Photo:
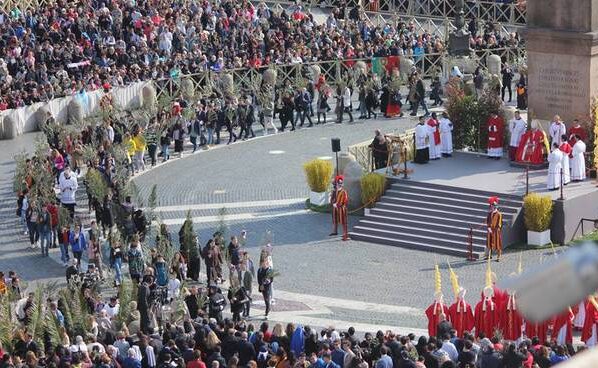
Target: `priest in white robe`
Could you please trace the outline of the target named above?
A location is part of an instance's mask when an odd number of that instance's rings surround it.
[[[556,143],[560,144],[562,135],[566,134],[566,128],[559,115],[555,115],[551,124],[549,128],[550,142],[551,145],[555,143]]]
[[[576,142],[572,149],[572,157],[570,161],[571,171],[571,181],[581,181],[586,179],[585,157],[584,156],[586,149],[586,144],[582,141],[580,136],[576,135]]]
[[[414,162],[421,164],[428,163],[429,159],[428,127],[425,123],[424,117],[422,116],[419,118],[419,122],[415,129],[415,144],[416,152]]]
[[[445,112],[443,112],[442,117],[439,122],[440,126],[441,144],[441,152],[444,157],[448,157],[452,156],[453,148],[452,138],[453,124],[448,117],[448,114]]]
[[[527,122],[521,118],[519,111],[516,111],[515,114],[514,119],[510,121],[509,126],[510,139],[509,146],[509,159],[514,162],[516,154],[521,138],[527,129]]]
[[[548,156],[548,164],[549,162],[548,175],[547,186],[548,190],[554,190],[559,189],[561,184],[562,166],[563,152],[559,149],[559,145],[554,142],[552,152]]]

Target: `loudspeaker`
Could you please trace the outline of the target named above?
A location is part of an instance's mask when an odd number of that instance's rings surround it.
[[[331,140],[332,152],[339,152],[341,151],[340,138],[332,138]]]

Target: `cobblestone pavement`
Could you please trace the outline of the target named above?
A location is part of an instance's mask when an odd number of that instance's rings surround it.
[[[309,159],[322,156],[331,156],[330,138],[339,136],[344,151],[348,145],[370,139],[377,128],[387,132],[409,128],[415,125],[414,119],[370,120],[348,124],[332,124],[275,135],[203,151],[177,159],[139,175],[134,179],[143,197],[147,198],[152,186],[158,184],[158,216],[176,233],[189,209],[202,245],[222,222],[226,224],[229,234],[237,234],[245,228],[249,237],[247,247],[254,260],[259,257],[259,247],[271,236],[274,246],[274,265],[281,275],[275,279],[274,294],[281,308],[275,305],[270,319],[274,321],[295,321],[316,326],[335,325],[341,329],[353,325],[361,331],[391,328],[396,330],[421,332],[425,325],[423,311],[432,300],[434,261],[440,262],[443,275],[443,289],[448,301],[453,299],[445,263],[448,259],[459,276],[461,284],[470,290],[469,301],[476,303],[484,281],[485,262],[470,263],[453,257],[438,256],[428,253],[354,241],[342,242],[338,237],[330,238],[330,215],[305,211],[304,201],[309,194],[302,171],[302,164]],[[58,250],[52,249],[50,260],[29,249],[14,213],[15,200],[12,190],[12,156],[34,140],[29,133],[15,141],[0,141],[0,193],[3,206],[0,210],[0,270],[16,269],[26,280],[63,280],[64,269],[58,262]],[[491,264],[499,277],[515,272],[519,252],[507,253],[503,262]],[[551,256],[549,251],[525,251],[524,267]],[[255,295],[256,313],[260,313],[259,295]],[[350,224],[356,223],[357,217],[351,215]]]

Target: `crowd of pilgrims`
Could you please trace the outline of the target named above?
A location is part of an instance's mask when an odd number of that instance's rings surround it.
[[[264,3],[255,4],[246,0],[238,2],[228,0],[213,2],[202,0],[184,1],[138,1],[118,0],[109,2],[95,1],[73,4],[63,1],[42,3],[37,7],[24,9],[18,6],[0,14],[0,110],[16,108],[65,96],[101,89],[102,85],[123,86],[137,81],[166,79],[206,71],[218,72],[234,68],[258,68],[273,64],[286,64],[392,55],[411,55],[420,59],[424,53],[441,52],[445,48],[440,36],[420,31],[413,22],[400,21],[377,25],[367,19],[360,6],[350,7],[343,1],[331,10],[325,22],[318,24],[309,10],[299,5],[280,11],[271,9]],[[471,42],[475,48],[517,47],[519,35],[502,36],[492,25],[481,30],[473,19],[468,27],[473,31]]]
[[[286,325],[257,319],[239,306],[239,285],[236,280],[239,275],[236,269],[231,268],[228,296],[232,318],[222,313],[226,302],[219,285],[211,284],[205,297],[197,297],[206,290],[196,286],[181,288],[181,280],[186,278],[180,265],[172,267],[165,304],[178,297],[177,293],[183,293],[187,315],[177,322],[165,321],[158,326],[148,321],[148,311],[152,310],[151,288],[161,277],[159,269],[160,255],[144,269],[137,300],[131,301],[132,312],[118,329],[116,319],[121,307],[119,296],[95,292],[84,286],[86,322],[85,334],[72,335],[61,309],[65,308],[63,299],[49,298],[42,307],[50,311],[60,326],[60,344],[44,343],[43,350],[27,329],[31,326],[30,311],[35,305],[33,292],[24,296],[16,302],[15,313],[19,321],[13,339],[0,345],[1,368],[74,367],[117,368],[238,368],[412,368],[513,368],[552,367],[585,349],[582,345],[575,350],[572,344],[572,329],[579,326],[582,330],[582,340],[589,346],[596,343],[596,320],[597,302],[591,298],[581,303],[578,310],[569,309],[554,319],[537,325],[523,320],[518,313],[515,297],[500,290],[494,286],[486,288],[473,314],[472,308],[465,300],[465,291],[460,289],[455,303],[449,307],[444,304],[440,295],[426,311],[429,320],[427,336],[400,334],[392,331],[358,332],[352,327],[345,331],[337,330],[332,326],[320,329],[291,322]],[[18,276],[12,271],[8,280],[0,279],[0,293],[20,294]],[[271,251],[264,247],[262,254],[264,263],[271,262]],[[251,292],[244,291],[243,301]]]

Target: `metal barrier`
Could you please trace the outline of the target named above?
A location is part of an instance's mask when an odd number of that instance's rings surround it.
[[[366,12],[372,13],[389,14],[398,14],[402,16],[414,16],[428,18],[442,19],[455,17],[455,0],[361,0],[361,4]],[[510,3],[506,3],[495,1],[466,0],[464,8],[465,18],[468,19],[473,18],[492,23],[504,23],[510,26],[523,27],[526,23],[526,10],[524,6],[519,6],[517,1]],[[337,2],[333,0],[311,0],[311,6],[338,6]],[[357,4],[357,0],[351,0],[347,2],[347,7],[352,8]]]
[[[207,71],[199,73],[184,75],[176,79],[161,79],[155,81],[158,101],[163,96],[177,97],[182,94],[181,87],[183,80],[190,79],[195,95],[204,96],[211,94],[214,90],[214,84],[219,75],[228,73],[232,75],[236,92],[249,92],[255,90],[255,84],[262,73],[270,67],[277,69],[277,85],[283,85],[289,82],[293,84],[300,78],[309,79],[311,68],[315,66],[319,67],[321,73],[329,84],[334,87],[341,79],[346,82],[355,62],[360,61],[371,63],[372,59],[352,59],[321,61],[296,64],[264,66],[259,68],[246,68],[230,69],[219,72]],[[430,78],[436,76],[442,69],[448,54],[444,52],[427,54],[416,56],[409,55],[403,56],[413,60],[423,78]],[[493,54],[499,55],[504,62],[514,65],[522,62],[526,56],[525,50],[518,48],[496,48],[498,49],[479,50],[475,51],[480,66],[486,68],[486,58]]]

